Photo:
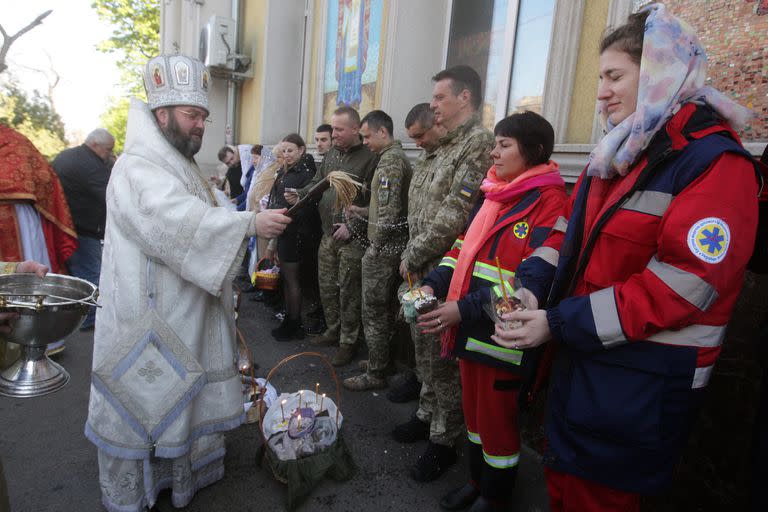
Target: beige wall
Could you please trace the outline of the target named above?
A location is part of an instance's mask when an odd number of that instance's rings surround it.
[[[264,59],[264,54],[261,50],[265,43],[265,30],[268,5],[268,0],[249,0],[244,3],[242,26],[242,38],[244,51],[251,53],[253,74],[254,78],[244,81],[241,86],[239,107],[240,111],[238,134],[238,143],[259,143],[261,138],[261,127],[259,122],[263,95]]]
[[[306,120],[306,127],[304,135],[307,144],[314,144],[314,133],[317,108],[323,108],[316,105],[316,100],[317,96],[316,91],[323,86],[320,79],[318,65],[319,57],[318,53],[323,45],[322,42],[325,35],[323,31],[323,12],[326,3],[322,0],[314,0],[313,5],[312,32],[312,37],[311,54],[307,57],[310,59],[308,89],[306,93],[308,96],[308,102]]]
[[[582,144],[590,142],[594,120],[599,70],[598,55],[599,40],[605,28],[610,0],[586,0],[582,26],[582,31],[571,103],[566,142],[572,144]]]

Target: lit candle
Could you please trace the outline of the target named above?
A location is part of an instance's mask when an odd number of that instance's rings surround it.
[[[285,402],[286,404],[286,399],[282,400],[280,405],[281,407],[281,409],[282,421],[285,422],[284,407]]]
[[[324,392],[321,396],[320,407],[320,411],[318,412],[322,412],[323,408],[323,402],[326,395]]]
[[[301,430],[301,414],[298,414],[297,420],[298,424],[298,430]]]
[[[315,392],[315,403],[317,403],[317,397],[319,390],[319,383],[320,382],[316,383]]]

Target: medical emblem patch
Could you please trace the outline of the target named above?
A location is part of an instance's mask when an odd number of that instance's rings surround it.
[[[723,260],[726,255],[730,241],[730,231],[728,225],[721,219],[714,217],[710,217],[699,220],[690,229],[687,236],[687,240],[689,248],[694,255],[705,262],[712,264],[718,263]]]
[[[529,231],[529,224],[524,221],[515,224],[513,230],[514,234],[517,238],[522,239],[528,235]]]

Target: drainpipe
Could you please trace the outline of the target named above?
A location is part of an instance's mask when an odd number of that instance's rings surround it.
[[[237,81],[229,79],[227,86],[227,105],[226,124],[229,129],[227,130],[228,134],[227,138],[232,138],[226,143],[234,144],[239,142],[238,137],[238,85]],[[231,50],[235,52],[241,47],[240,40],[240,0],[232,0],[231,9],[231,17],[235,20],[234,27],[235,32],[234,39],[236,47]]]

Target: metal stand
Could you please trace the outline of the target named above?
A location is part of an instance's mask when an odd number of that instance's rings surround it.
[[[70,377],[67,371],[60,365],[54,362],[45,355],[46,345],[36,346],[22,345],[20,358],[0,373],[0,395],[11,397],[22,398],[40,396],[57,391],[66,385]]]

